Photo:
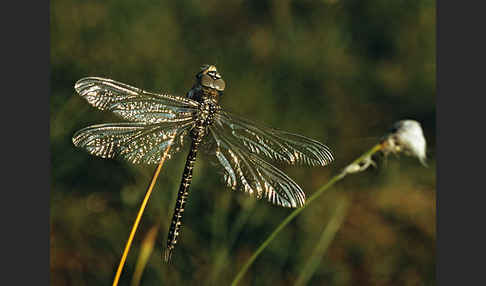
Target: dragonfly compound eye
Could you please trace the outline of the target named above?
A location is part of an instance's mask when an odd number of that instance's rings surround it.
[[[225,87],[225,83],[224,80],[220,79],[218,79],[214,81],[214,88],[219,91],[224,91]]]
[[[200,81],[201,85],[207,87],[212,88],[213,86],[213,80],[209,75],[205,74],[203,74]]]

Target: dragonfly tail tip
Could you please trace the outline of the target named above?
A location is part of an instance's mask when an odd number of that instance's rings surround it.
[[[172,255],[173,249],[169,248],[167,248],[164,253],[164,260],[166,264],[170,263]]]

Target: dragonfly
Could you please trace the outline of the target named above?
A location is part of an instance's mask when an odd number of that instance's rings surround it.
[[[184,146],[185,141],[190,138],[190,149],[187,156],[168,234],[167,244],[164,255],[165,262],[169,262],[181,233],[183,213],[188,197],[197,153],[200,149],[210,154],[222,171],[225,184],[232,189],[240,190],[257,198],[266,200],[274,205],[291,208],[302,207],[305,203],[305,194],[300,186],[275,166],[271,162],[293,165],[326,166],[335,159],[329,147],[315,140],[299,135],[259,125],[224,110],[218,103],[223,95],[226,84],[215,65],[204,65],[196,75],[194,84],[184,98],[166,93],[154,93],[110,79],[95,77],[82,78],[74,84],[76,92],[90,104],[98,109],[112,112],[128,122],[97,124],[81,129],[74,134],[72,140],[74,145],[83,149],[93,155],[104,158],[120,158],[135,164],[158,164],[165,155],[169,159]]]

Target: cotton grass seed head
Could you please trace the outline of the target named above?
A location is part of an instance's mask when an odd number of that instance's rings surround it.
[[[404,153],[407,155],[417,157],[424,166],[426,166],[426,143],[421,126],[416,120],[402,120],[395,123],[389,134],[386,135],[382,141],[382,150],[385,154],[392,153]]]

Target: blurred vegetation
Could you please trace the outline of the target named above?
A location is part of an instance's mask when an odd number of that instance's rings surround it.
[[[52,0],[50,6],[51,56],[50,138],[51,142],[50,269],[52,285],[106,285],[111,283],[131,226],[156,166],[136,166],[120,161],[93,157],[72,145],[71,137],[75,131],[88,125],[120,120],[113,115],[96,110],[74,93],[73,84],[83,76],[107,77],[151,91],[186,95],[201,64],[215,64],[228,85],[221,103],[225,109],[266,125],[314,138],[331,146],[336,158],[332,165],[324,168],[282,167],[309,195],[358,155],[366,150],[399,119],[414,119],[422,124],[428,145],[428,168],[424,168],[413,158],[392,156],[378,162],[378,168],[348,177],[307,209],[269,245],[242,280],[241,285],[293,285],[316,248],[322,233],[334,213],[336,201],[349,200],[346,217],[309,281],[309,285],[435,285],[436,197],[435,158],[436,26],[435,1],[284,0],[264,1],[192,1],[116,0],[106,1]],[[160,225],[154,249],[141,278],[141,285],[227,285],[259,245],[291,211],[226,189],[207,155],[198,156],[181,239],[175,251],[173,264],[165,265],[161,257],[188,148],[165,164],[138,231],[119,285],[130,285],[142,242],[154,225]]]

